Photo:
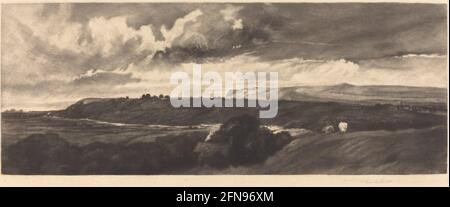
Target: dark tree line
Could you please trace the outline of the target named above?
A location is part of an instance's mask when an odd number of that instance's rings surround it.
[[[146,93],[148,94],[143,94],[141,97],[141,99],[156,99],[154,100],[159,99],[168,99],[170,98],[169,95],[165,95],[161,94],[158,96],[155,95],[151,96],[153,95]]]

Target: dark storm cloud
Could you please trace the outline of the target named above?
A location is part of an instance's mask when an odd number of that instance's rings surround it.
[[[204,21],[208,28],[203,31],[204,36],[208,38],[209,48],[195,48],[183,47],[173,48],[165,52],[164,57],[173,57],[173,61],[185,61],[191,56],[196,60],[209,56],[230,56],[251,51],[260,56],[270,59],[280,59],[294,57],[302,57],[312,59],[337,59],[342,58],[355,60],[387,57],[413,53],[418,54],[447,54],[446,49],[446,10],[445,5],[403,4],[388,3],[390,4],[273,4],[232,4],[243,7],[238,13],[238,17],[243,20],[244,29],[238,31],[228,30],[222,30],[211,21]],[[231,45],[243,45],[238,51],[231,50]],[[206,15],[207,19],[212,15]],[[206,12],[209,7],[205,7]]]
[[[301,5],[289,4],[272,5],[274,12],[265,12],[269,18],[273,13],[282,15],[284,21],[270,33],[274,39],[271,46],[261,48],[258,52],[262,55],[272,58],[299,56],[309,58],[317,58],[328,59],[332,58],[367,59],[413,53],[429,53],[446,54],[446,10],[445,5],[399,4],[305,4]]]
[[[278,59],[296,57],[315,59],[337,59],[342,58],[355,60],[385,57],[413,53],[427,53],[446,54],[446,5],[402,4],[256,4],[140,4],[110,4],[96,3],[94,4],[73,4],[69,21],[82,24],[83,31],[78,40],[79,44],[92,41],[92,35],[86,26],[92,18],[103,17],[107,19],[119,16],[126,16],[126,25],[137,30],[142,26],[149,25],[157,41],[164,40],[160,27],[172,28],[176,20],[182,18],[198,8],[203,14],[197,18],[198,25],[192,31],[206,40],[204,45],[197,43],[195,38],[182,35],[174,40],[173,46],[160,51],[136,51],[140,39],[129,40],[123,44],[113,44],[117,53],[104,59],[98,54],[80,54],[76,57],[68,51],[61,51],[49,48],[37,41],[36,53],[46,54],[56,62],[69,63],[66,67],[91,68],[111,70],[141,61],[154,52],[156,60],[176,63],[190,61],[200,62],[206,57],[228,57],[247,52],[252,52],[267,59]],[[234,18],[242,20],[243,29],[232,30],[229,22],[225,21],[221,11],[228,6],[239,7]],[[58,13],[60,4],[45,4],[40,13],[44,21],[53,13]],[[192,25],[187,24],[186,32],[190,30]],[[234,45],[239,45],[239,49],[233,49]]]

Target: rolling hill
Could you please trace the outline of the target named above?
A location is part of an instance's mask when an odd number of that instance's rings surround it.
[[[277,116],[272,119],[262,119],[261,123],[269,125],[277,125],[290,128],[305,128],[310,130],[319,131],[323,127],[331,124],[335,125],[340,121],[347,121],[350,125],[350,131],[382,130],[391,130],[413,128],[422,128],[446,124],[446,115],[445,90],[437,88],[426,88],[391,86],[355,86],[347,84],[333,86],[297,87],[280,89],[280,97]],[[84,118],[117,123],[144,124],[189,125],[222,123],[232,117],[245,113],[257,116],[259,110],[264,109],[247,107],[239,108],[175,108],[171,106],[170,101],[166,98],[143,98],[85,99],[81,100],[64,110],[51,112],[52,115],[70,118]]]

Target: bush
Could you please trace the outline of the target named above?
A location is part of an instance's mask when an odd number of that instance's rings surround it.
[[[247,114],[245,114],[240,116],[234,117],[225,122],[210,138],[208,141],[200,143],[196,146],[195,151],[198,155],[199,164],[204,164],[215,167],[224,167],[230,165],[240,165],[256,163],[264,160],[289,142],[293,138],[287,133],[273,134],[270,130],[264,127],[260,127],[259,120],[252,116]]]

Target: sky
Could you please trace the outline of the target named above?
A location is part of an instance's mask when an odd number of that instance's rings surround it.
[[[30,110],[61,109],[80,99],[90,97],[119,97],[123,96],[138,97],[144,93],[157,94],[169,94],[174,87],[169,81],[171,74],[176,71],[191,72],[193,63],[202,64],[203,72],[210,71],[275,71],[279,73],[279,87],[302,85],[328,85],[344,83],[359,85],[399,85],[433,87],[447,87],[448,82],[447,65],[447,26],[446,5],[434,4],[400,4],[396,3],[358,4],[353,3],[321,4],[289,3],[274,4],[262,3],[251,4],[199,3],[137,3],[133,4],[115,3],[83,3],[79,4],[2,4],[1,29],[1,77],[2,109],[12,108]]]

